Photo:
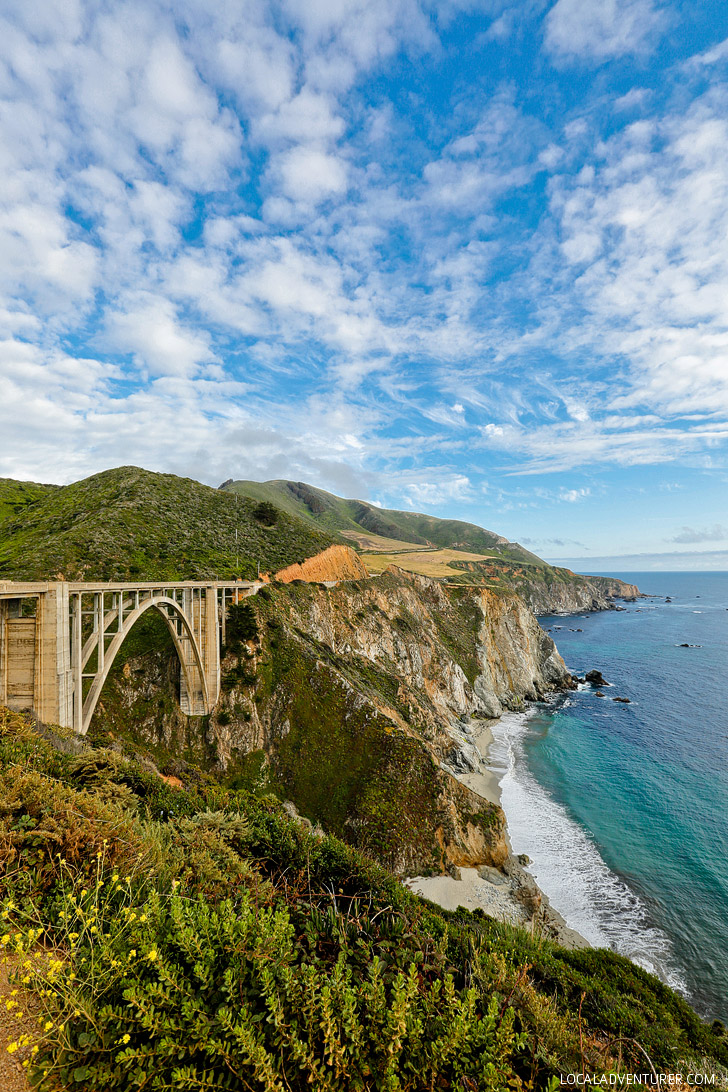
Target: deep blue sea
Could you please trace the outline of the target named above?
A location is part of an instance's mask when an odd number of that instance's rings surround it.
[[[530,855],[534,877],[569,924],[597,946],[609,946],[656,973],[686,995],[702,1015],[728,1020],[728,573],[643,573],[613,573],[658,597],[625,604],[625,611],[540,618],[574,675],[598,668],[610,684],[602,699],[588,686],[551,705],[537,705],[527,714],[508,714],[495,726],[490,762],[501,777],[501,791],[514,852]],[[613,696],[629,697],[630,705],[613,702]]]

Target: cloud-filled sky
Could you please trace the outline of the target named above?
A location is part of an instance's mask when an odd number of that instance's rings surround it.
[[[185,0],[26,0],[0,8],[0,475],[63,483],[125,462],[187,475],[215,485],[229,477],[302,479],[342,494],[479,522],[554,558],[655,553],[716,556],[728,548],[728,24],[723,0]]]

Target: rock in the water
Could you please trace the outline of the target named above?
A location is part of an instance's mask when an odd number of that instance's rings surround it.
[[[585,681],[596,687],[607,686],[609,685],[600,671],[593,669],[585,674]]]
[[[628,704],[632,701],[628,698],[622,697],[614,697],[612,700],[616,702],[627,704]]]
[[[531,858],[527,854],[523,853],[522,854],[518,854],[516,858],[519,864],[526,867],[532,863]]]
[[[599,690],[596,691],[596,696],[599,697],[604,697],[605,695],[603,691]]]

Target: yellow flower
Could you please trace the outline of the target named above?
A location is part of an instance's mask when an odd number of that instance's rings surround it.
[[[147,958],[152,961],[156,959],[157,957],[157,950],[153,948],[149,952]]]
[[[51,1029],[53,1025],[51,1020],[46,1020],[45,1024],[44,1025],[44,1030],[47,1031]]]
[[[6,945],[9,943],[10,939],[10,935],[11,934],[7,933],[0,938],[0,942],[2,945]]]
[[[130,1040],[130,1035],[126,1032],[122,1037],[122,1043],[127,1044]]]
[[[146,922],[147,918],[146,914],[142,914],[139,918],[140,923]]]
[[[15,1053],[18,1048],[18,1042],[10,1042],[7,1047],[7,1052],[11,1054]]]

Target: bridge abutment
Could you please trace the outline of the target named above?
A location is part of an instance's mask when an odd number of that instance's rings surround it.
[[[221,640],[224,634],[226,605],[256,592],[260,582],[199,582],[98,584],[55,581],[51,582],[0,582],[0,703],[15,709],[31,711],[41,721],[72,728],[79,734],[86,734],[105,680],[114,659],[135,622],[148,609],[156,609],[163,615],[173,638],[180,663],[180,702],[183,713],[192,716],[210,715],[220,694],[221,670]]]

